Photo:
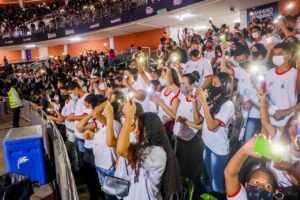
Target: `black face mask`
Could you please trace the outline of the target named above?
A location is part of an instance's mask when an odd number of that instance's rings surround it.
[[[233,42],[236,43],[238,43],[239,42],[239,38],[233,38]]]
[[[252,52],[253,59],[254,58],[258,58],[259,54],[260,56],[259,52]]]
[[[287,27],[287,28],[291,33],[294,29],[294,27]]]
[[[210,98],[214,98],[220,94],[221,92],[222,94],[222,88],[220,87],[216,87],[212,85],[211,85],[208,90]]]
[[[273,199],[273,195],[272,193],[265,190],[261,188],[249,185],[246,188],[246,189],[248,200],[271,200]]]
[[[138,70],[135,68],[129,68],[130,73],[133,75],[137,74]]]
[[[240,63],[239,62],[239,66],[243,68],[243,69],[247,69],[247,68],[249,64],[249,62],[245,60],[246,61],[244,61]]]
[[[191,56],[195,57],[199,56],[200,52],[199,50],[195,49],[190,52]]]

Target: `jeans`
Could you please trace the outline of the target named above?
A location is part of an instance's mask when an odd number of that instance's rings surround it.
[[[101,186],[103,185],[105,176],[109,175],[110,176],[114,176],[115,172],[115,169],[114,168],[110,170],[107,170],[103,168],[97,166],[96,169],[98,174],[99,180]],[[105,194],[106,199],[109,200],[117,200],[117,197],[112,196],[108,194]]]
[[[203,179],[203,183],[205,188],[208,193],[212,192],[225,193],[224,172],[224,170],[228,160],[228,155],[217,155],[206,146],[204,146],[203,158],[204,164],[204,171],[205,171]]]
[[[76,143],[80,152],[83,153],[85,152],[84,141],[83,139],[76,139]]]
[[[246,126],[244,138],[242,144],[242,145],[246,143],[254,134],[259,132],[261,128],[261,122],[260,118],[248,118]]]

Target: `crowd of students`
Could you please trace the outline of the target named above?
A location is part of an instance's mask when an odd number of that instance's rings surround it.
[[[138,48],[129,66],[118,67],[112,62],[108,62],[108,67],[101,67],[99,62],[89,67],[83,64],[84,58],[66,68],[65,62],[53,61],[45,70],[49,72],[40,76],[54,94],[39,96],[43,101],[34,105],[48,112],[48,119],[55,121],[66,140],[66,145],[75,175],[84,179],[92,199],[177,199],[186,192],[183,177],[192,181],[195,187],[193,199],[199,199],[200,195],[206,193],[219,199],[258,200],[279,199],[299,199],[300,170],[300,140],[298,95],[300,91],[300,59],[299,55],[300,15],[281,17],[276,24],[270,18],[262,19],[252,18],[247,28],[240,29],[238,25],[232,31],[224,24],[219,28],[214,25],[203,35],[195,33],[191,30],[185,29],[178,33],[178,44],[165,33],[161,39],[156,62],[146,62],[146,55]],[[117,177],[130,183],[128,194],[118,196],[116,189],[107,191],[108,177]]]

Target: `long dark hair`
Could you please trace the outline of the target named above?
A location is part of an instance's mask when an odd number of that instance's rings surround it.
[[[163,191],[168,199],[172,194],[179,192],[181,188],[181,182],[179,170],[179,166],[175,155],[173,151],[170,143],[165,129],[159,117],[154,113],[149,112],[142,114],[139,118],[139,142],[136,144],[132,144],[129,148],[129,158],[131,161],[135,161],[136,165],[135,173],[135,181],[138,182],[139,170],[142,165],[144,161],[149,154],[152,146],[159,146],[163,148],[166,153],[167,157],[167,161],[164,174],[162,179]],[[146,147],[150,147],[150,149]]]
[[[216,76],[217,76],[222,84],[221,89],[222,87],[222,91],[221,96],[220,95],[217,99],[213,98],[210,98],[209,100],[209,104],[211,107],[210,112],[214,117],[220,110],[222,105],[226,102],[231,99],[233,88],[233,80],[229,74],[228,73],[220,72],[215,75]]]

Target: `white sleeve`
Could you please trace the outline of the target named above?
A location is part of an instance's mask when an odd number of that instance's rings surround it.
[[[214,118],[215,120],[219,122],[221,126],[226,127],[227,127],[231,120],[234,114],[234,106],[232,102],[230,101],[228,101],[224,103],[221,107],[219,111]]]
[[[208,77],[213,75],[213,71],[210,63],[206,58],[205,62],[204,67],[203,71],[204,69],[204,74],[203,74],[205,79]]]
[[[241,185],[240,189],[234,194],[232,195],[228,195],[227,193],[227,200],[247,200],[248,198],[247,199],[247,194],[245,188]]]

